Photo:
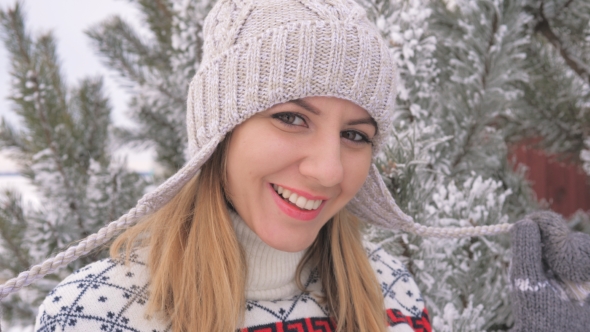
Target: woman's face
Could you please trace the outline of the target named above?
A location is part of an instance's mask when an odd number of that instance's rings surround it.
[[[227,170],[228,174],[227,193],[234,207],[249,227],[268,245],[279,250],[293,252],[303,250],[312,244],[323,225],[349,202],[361,187],[367,177],[372,157],[372,140],[376,133],[376,123],[364,109],[350,101],[331,97],[309,97],[275,106],[252,117],[234,129],[227,153]]]

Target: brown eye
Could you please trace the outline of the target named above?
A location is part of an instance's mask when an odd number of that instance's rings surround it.
[[[354,131],[344,131],[341,133],[341,137],[355,143],[367,143],[372,144],[372,142],[364,135],[358,132]]]
[[[285,114],[280,117],[283,122],[291,124],[295,121],[296,117],[292,114]]]
[[[303,118],[295,113],[278,113],[273,115],[273,118],[275,118],[288,125],[301,126],[306,124]]]
[[[358,133],[353,131],[345,131],[347,132],[343,132],[341,136],[346,139],[353,141],[360,141],[364,138]]]

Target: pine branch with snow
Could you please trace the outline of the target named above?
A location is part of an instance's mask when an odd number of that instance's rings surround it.
[[[21,6],[17,3],[14,7],[0,12],[0,35],[10,58],[12,85],[11,99],[13,112],[22,119],[22,128],[16,130],[3,118],[0,133],[0,148],[11,153],[20,167],[21,172],[36,186],[40,205],[26,206],[19,194],[9,191],[0,195],[0,251],[3,257],[12,257],[0,262],[0,279],[5,280],[15,277],[18,273],[66,248],[72,243],[92,233],[133,206],[142,194],[147,182],[135,173],[125,170],[124,163],[112,158],[113,147],[109,132],[111,111],[108,99],[104,96],[102,78],[86,78],[73,87],[66,86],[61,71],[54,38],[48,33],[33,38],[28,32]],[[2,302],[3,318],[13,324],[32,324],[39,303],[57,283],[74,270],[105,255],[100,252],[96,252]]]
[[[518,125],[513,127],[513,141],[532,136],[538,141],[538,147],[561,158],[581,164],[581,152],[584,148],[584,141],[590,134],[590,24],[590,4],[583,1],[555,0],[535,1],[529,0],[523,8],[533,19],[529,25],[530,42],[526,49],[527,59],[526,64],[530,79],[522,88],[525,93],[521,104],[516,110],[516,117]]]
[[[528,42],[527,27],[532,19],[522,8],[523,1],[389,1],[390,13],[384,24],[379,24],[380,15],[373,14],[392,46],[392,51],[397,60],[401,79],[395,131],[378,165],[399,205],[421,224],[442,227],[468,227],[513,221],[535,207],[532,192],[521,170],[514,171],[507,159],[506,124],[514,120],[513,107],[524,94],[520,86],[529,81],[525,65],[525,46]],[[406,234],[371,230],[369,237],[375,241],[382,242],[389,251],[404,258],[409,270],[415,275],[432,316],[433,328],[442,331],[470,331],[508,328],[512,321],[508,291],[509,240],[506,236],[469,238],[456,240],[420,238]]]
[[[157,154],[156,160],[164,169],[163,177],[171,175],[184,164],[187,138],[185,130],[186,98],[189,83],[199,67],[203,43],[201,35],[203,20],[215,1],[133,1],[140,11],[147,31],[137,32],[121,18],[116,16],[97,25],[87,32],[98,52],[103,58],[107,66],[116,71],[132,94],[132,98],[129,108],[129,117],[138,123],[138,128],[116,128],[120,141],[137,147],[153,146]]]

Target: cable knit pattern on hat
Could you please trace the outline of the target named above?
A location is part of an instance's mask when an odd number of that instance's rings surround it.
[[[391,127],[391,111],[394,105],[396,72],[392,56],[377,30],[364,15],[364,10],[352,1],[269,1],[253,3],[249,1],[219,1],[207,17],[204,27],[205,44],[202,64],[191,84],[188,98],[187,127],[189,142],[189,153],[193,155],[215,136],[224,135],[249,117],[274,105],[308,96],[334,96],[352,101],[366,109],[378,124],[380,133],[388,133]],[[375,148],[379,147],[384,135],[377,134]]]

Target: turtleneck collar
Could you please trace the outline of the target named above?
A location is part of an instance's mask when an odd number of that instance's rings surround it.
[[[248,272],[248,276],[246,286],[246,299],[251,300],[274,300],[287,299],[293,297],[301,292],[296,283],[295,278],[297,266],[307,250],[296,252],[286,252],[275,249],[263,242],[249,227],[235,211],[229,211],[238,240],[244,249],[247,262]],[[307,273],[305,273],[302,277],[305,281]]]

